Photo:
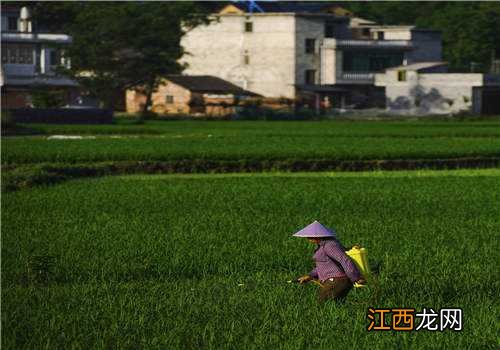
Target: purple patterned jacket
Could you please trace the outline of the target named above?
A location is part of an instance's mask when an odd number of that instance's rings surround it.
[[[320,281],[324,281],[332,277],[343,277],[347,276],[353,283],[360,279],[361,275],[358,269],[346,253],[345,254],[345,249],[340,242],[335,239],[329,240],[321,240],[316,249],[313,258],[315,260],[316,266],[309,274],[312,278],[319,279]]]

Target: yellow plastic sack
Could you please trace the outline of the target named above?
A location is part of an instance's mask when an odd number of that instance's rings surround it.
[[[367,251],[365,248],[358,248],[356,246],[345,252],[353,261],[359,270],[364,279],[367,280],[370,274],[370,270],[368,262]],[[364,287],[367,285],[361,285],[355,282],[354,287]]]

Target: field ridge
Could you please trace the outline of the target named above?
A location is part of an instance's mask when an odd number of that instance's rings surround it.
[[[500,167],[500,157],[463,157],[459,158],[427,159],[401,159],[367,160],[312,159],[308,160],[218,160],[197,159],[162,161],[125,161],[78,163],[74,164],[64,163],[12,164],[2,166],[2,191],[13,191],[34,186],[55,184],[66,180],[78,178],[128,174],[219,173],[273,172],[279,171],[290,172],[321,172],[330,171],[351,172],[386,170],[418,170],[429,169],[438,170],[496,168]]]

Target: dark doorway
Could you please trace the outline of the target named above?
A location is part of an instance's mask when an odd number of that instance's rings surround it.
[[[500,87],[490,88],[485,87],[483,89],[481,114],[488,115],[500,115]]]

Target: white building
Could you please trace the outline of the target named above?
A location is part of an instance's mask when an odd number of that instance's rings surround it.
[[[500,113],[500,75],[473,73],[447,73],[446,62],[427,62],[395,67],[387,69],[385,73],[375,74],[375,85],[385,89],[386,107],[388,112],[399,114],[424,115],[429,114],[453,114],[463,112],[469,113],[494,114]]]
[[[1,25],[1,49],[2,63],[1,72],[2,94],[2,109],[9,108],[21,108],[31,105],[31,90],[37,87],[42,87],[46,89],[56,89],[66,92],[68,101],[75,92],[76,83],[68,78],[56,75],[54,68],[58,65],[63,65],[69,67],[70,61],[64,57],[64,52],[55,48],[53,44],[71,44],[71,37],[67,35],[41,32],[36,29],[36,22],[32,21],[29,8],[2,4]]]
[[[270,2],[261,2],[264,12],[249,13],[244,6],[237,4],[228,5],[215,15],[212,24],[197,27],[187,33],[181,42],[187,53],[181,61],[189,65],[183,74],[192,75],[213,75],[229,81],[243,88],[267,97],[278,97],[295,98],[305,94],[314,94],[321,99],[327,99],[334,105],[356,104],[361,105],[384,104],[383,89],[374,86],[374,75],[390,67],[424,61],[441,60],[441,40],[439,32],[419,29],[412,26],[381,26],[369,21],[353,17],[347,10],[328,4],[306,4]]]

